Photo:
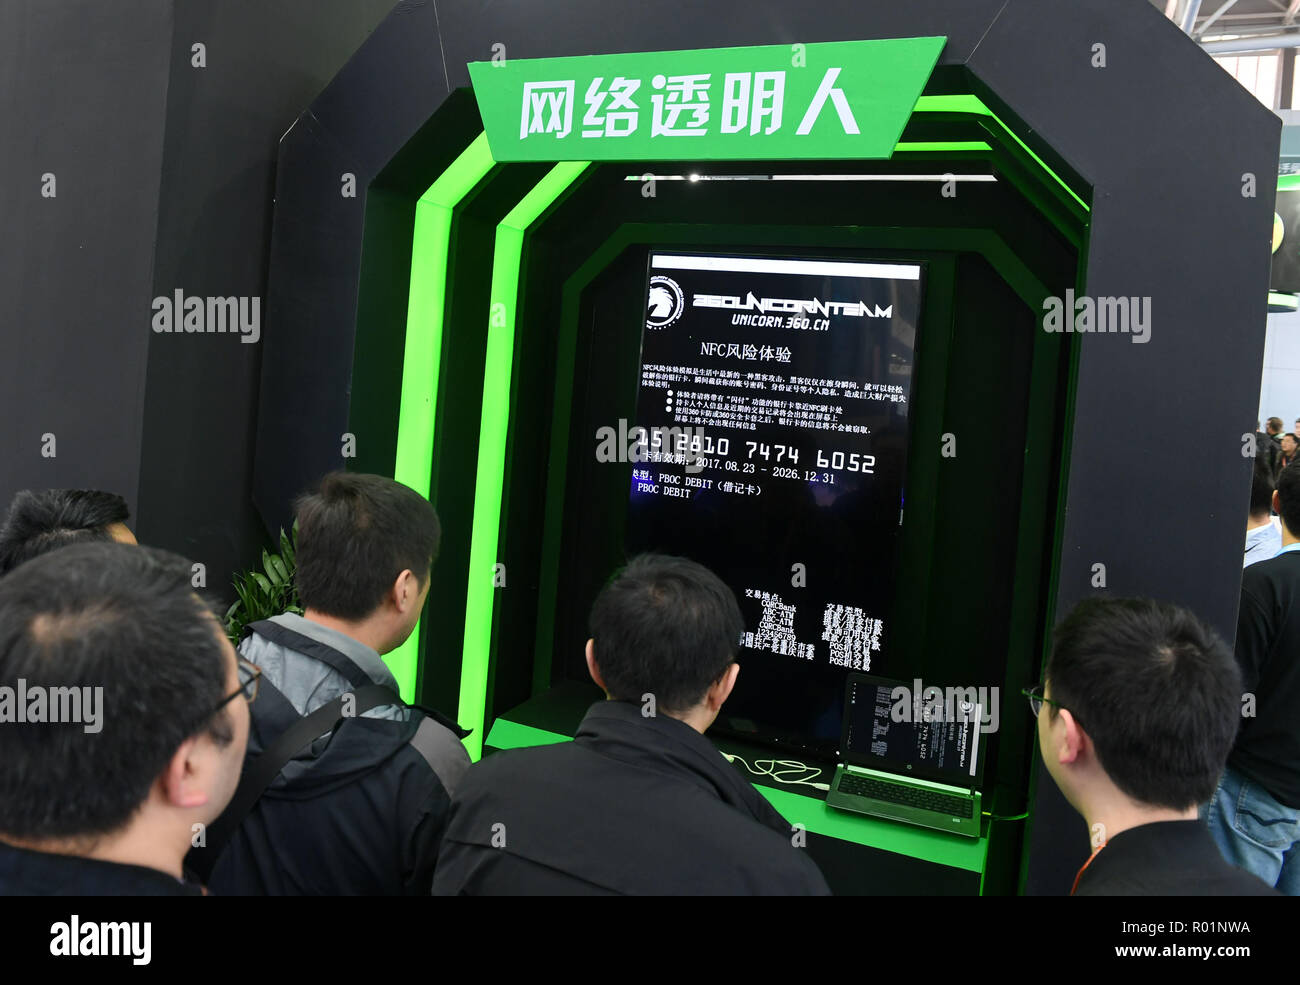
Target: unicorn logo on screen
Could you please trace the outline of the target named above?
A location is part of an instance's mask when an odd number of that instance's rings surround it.
[[[649,307],[650,315],[659,321],[665,318],[671,313],[673,305],[673,299],[665,287],[655,285],[650,292]]]
[[[662,329],[673,323],[680,317],[684,307],[684,293],[674,279],[661,275],[651,277],[647,308],[646,326],[651,329]]]

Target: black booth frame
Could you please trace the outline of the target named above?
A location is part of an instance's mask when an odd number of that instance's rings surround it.
[[[718,2],[678,12],[574,0],[562,11],[517,0],[491,5],[407,1],[399,5],[282,141],[273,238],[255,483],[257,505],[271,525],[285,518],[291,497],[311,479],[339,464],[337,438],[350,421],[363,245],[382,250],[366,233],[371,206],[388,208],[399,223],[409,216],[431,158],[455,156],[456,148],[411,150],[435,111],[474,113],[453,92],[469,83],[465,63],[490,57],[492,44],[503,43],[512,58],[854,38],[947,35],[939,68],[961,67],[977,83],[979,96],[1053,167],[1079,174],[1093,191],[1082,289],[1094,296],[1147,296],[1156,320],[1150,343],[1135,347],[1126,336],[1077,339],[1076,377],[1064,441],[1071,451],[1055,554],[1056,598],[1044,616],[1059,618],[1076,600],[1098,592],[1159,597],[1188,605],[1229,638],[1235,625],[1240,524],[1210,524],[1206,518],[1245,515],[1250,463],[1240,455],[1241,435],[1251,430],[1263,348],[1273,187],[1280,123],[1149,5],[1116,0],[912,0],[908,4],[841,1],[792,7],[775,2]],[[1035,822],[1028,834],[1023,891],[1061,894],[1088,851],[1088,832],[1048,779],[1039,775],[1033,789]],[[347,171],[368,191],[364,204],[338,197],[338,175]],[[1160,428],[1165,418],[1183,437],[1172,456]],[[409,273],[397,264],[391,283],[403,293]],[[1261,196],[1243,195],[1247,176],[1254,175]],[[1104,587],[1094,584],[1097,563],[1105,566]]]

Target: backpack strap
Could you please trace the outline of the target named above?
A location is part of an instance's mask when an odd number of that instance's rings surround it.
[[[205,845],[191,850],[186,862],[205,883],[209,880],[217,862],[228,843],[267,788],[293,758],[318,738],[332,731],[344,720],[356,717],[375,707],[403,704],[399,696],[387,686],[370,683],[346,693],[303,717],[283,732],[261,755],[245,764],[239,785],[226,809],[207,829]],[[346,715],[343,710],[346,698],[354,702]]]

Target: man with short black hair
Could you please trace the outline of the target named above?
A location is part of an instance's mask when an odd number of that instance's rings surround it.
[[[1238,726],[1241,676],[1224,643],[1186,609],[1149,600],[1093,598],[1079,603],[1056,629],[1043,687],[1029,692],[1044,764],[1064,795],[1089,825],[1095,851],[1077,875],[1071,895],[1276,895],[1258,879],[1224,861],[1196,812],[1213,792]]]
[[[1281,453],[1278,462],[1279,474],[1296,460],[1297,451],[1300,447],[1300,437],[1294,434],[1286,434],[1281,437],[1280,445]]]
[[[1207,812],[1211,832],[1228,860],[1252,872],[1287,895],[1300,895],[1300,658],[1300,495],[1300,468],[1291,467],[1280,473],[1272,501],[1281,523],[1281,548],[1274,558],[1252,565],[1243,572],[1235,651],[1243,681],[1243,696],[1240,700],[1241,726],[1221,781]]]
[[[1272,558],[1282,546],[1280,528],[1272,516],[1272,506],[1275,481],[1273,472],[1262,456],[1257,456],[1254,462],[1243,567]]]
[[[1255,434],[1255,453],[1256,459],[1263,459],[1271,474],[1275,475],[1278,468],[1278,459],[1280,455],[1279,443],[1271,435],[1280,432],[1281,421],[1275,418],[1270,418],[1266,426],[1267,430],[1260,430],[1260,424],[1257,420],[1257,428]],[[1275,420],[1277,424],[1277,432],[1273,430]]]
[[[609,698],[592,706],[571,743],[497,753],[471,768],[457,793],[433,888],[436,895],[705,894],[825,895],[829,891],[817,866],[792,843],[792,828],[704,737],[731,691],[740,668],[735,661],[744,624],[734,594],[717,576],[692,560],[645,554],[629,563],[601,592],[592,609],[586,655],[588,671]]]
[[[116,494],[94,490],[51,489],[41,491],[23,490],[15,495],[0,531],[0,577],[27,560],[54,549],[76,543],[111,541],[133,544],[137,541],[125,522],[129,519],[129,510],[124,499]]]
[[[166,552],[111,543],[74,545],[31,560],[0,582],[0,895],[198,895],[202,887],[185,879],[182,862],[193,841],[224,808],[239,780],[249,728],[248,702],[255,696],[256,668],[241,664],[213,614],[190,588],[190,563]]]
[[[428,594],[440,537],[439,519],[428,501],[406,486],[378,475],[333,473],[297,502],[296,583],[304,614],[286,613],[252,625],[240,653],[263,669],[263,685],[254,714],[245,781],[231,811],[241,812],[247,785],[265,758],[283,757],[245,816],[223,816],[216,841],[194,853],[191,861],[200,873],[213,865],[210,886],[219,893],[264,895],[387,895],[428,893],[452,790],[470,763],[456,723],[401,701],[396,681],[381,657],[401,645],[413,632]],[[280,749],[304,719],[324,714],[325,722],[292,749]],[[235,832],[225,844],[220,835],[233,828]]]

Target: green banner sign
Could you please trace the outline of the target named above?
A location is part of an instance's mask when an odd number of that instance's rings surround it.
[[[475,62],[468,66],[493,158],[498,161],[707,160],[748,159],[862,159],[889,158],[947,39],[943,37],[910,38]]]

